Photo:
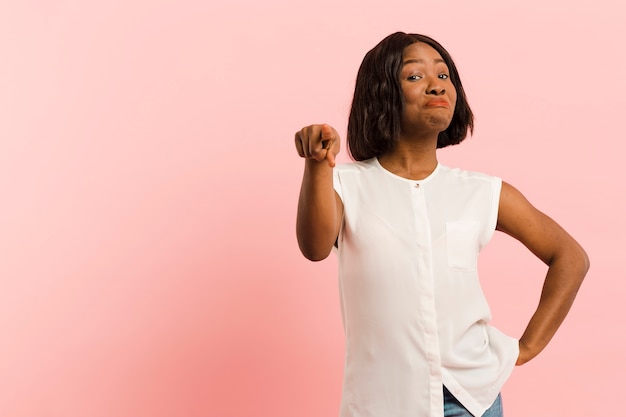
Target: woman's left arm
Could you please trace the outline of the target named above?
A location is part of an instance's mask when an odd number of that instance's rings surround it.
[[[519,191],[509,184],[503,182],[499,205],[497,229],[517,239],[549,267],[544,283],[538,307],[519,341],[520,353],[516,364],[521,365],[529,361],[542,351],[554,335],[566,316],[572,305],[578,290],[589,267],[589,260],[583,248],[562,228],[552,219],[531,205]]]

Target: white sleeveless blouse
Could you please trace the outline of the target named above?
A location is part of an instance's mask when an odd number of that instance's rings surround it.
[[[493,403],[513,368],[518,354],[518,341],[488,325],[491,314],[478,280],[477,259],[479,252],[492,236],[496,225],[501,185],[501,179],[483,174],[453,169],[439,165],[428,178],[416,181],[397,176],[385,170],[375,158],[367,161],[338,165],[334,171],[334,187],[344,204],[344,219],[338,240],[339,280],[346,345],[341,417],[443,417],[442,384],[474,415],[479,416]]]

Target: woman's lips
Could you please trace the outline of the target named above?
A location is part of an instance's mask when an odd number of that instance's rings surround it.
[[[427,102],[427,106],[430,107],[449,107],[449,103],[447,101],[443,100],[434,100]]]

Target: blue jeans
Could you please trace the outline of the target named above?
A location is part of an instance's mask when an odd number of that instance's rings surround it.
[[[445,386],[443,389],[444,393],[444,417],[477,417],[479,416],[474,416],[450,393]],[[503,412],[501,396],[500,393],[493,404],[485,412],[481,417],[503,417]]]

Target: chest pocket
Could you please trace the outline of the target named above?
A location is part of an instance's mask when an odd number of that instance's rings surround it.
[[[455,270],[475,271],[477,267],[477,260],[479,249],[478,237],[479,231],[479,221],[455,221],[453,222],[446,222],[446,238],[448,267]]]

